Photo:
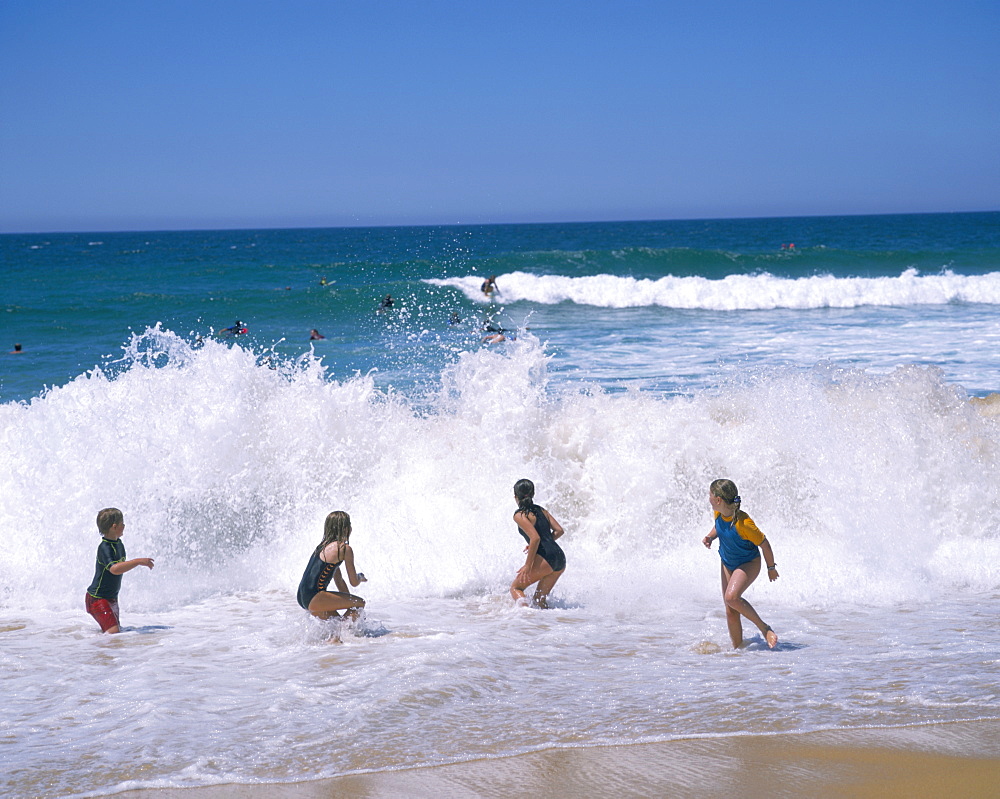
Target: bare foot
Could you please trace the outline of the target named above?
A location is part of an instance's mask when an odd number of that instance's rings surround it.
[[[769,648],[774,649],[778,643],[778,637],[776,633],[768,626],[765,633],[765,638]]]

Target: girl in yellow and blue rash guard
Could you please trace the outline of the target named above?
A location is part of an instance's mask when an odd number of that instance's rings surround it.
[[[726,610],[728,631],[734,648],[743,646],[742,616],[752,622],[761,631],[770,649],[778,644],[778,636],[760,617],[752,606],[742,595],[758,576],[761,568],[761,550],[764,556],[770,581],[775,581],[779,577],[770,543],[748,515],[740,510],[741,499],[732,480],[720,479],[711,482],[709,498],[715,517],[715,528],[702,540],[705,547],[711,548],[712,541],[718,538],[720,545],[722,588]]]

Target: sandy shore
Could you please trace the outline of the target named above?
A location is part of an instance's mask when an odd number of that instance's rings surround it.
[[[132,791],[116,795],[125,799],[331,799],[335,797],[401,797],[414,798],[544,796],[584,799],[612,797],[741,797],[849,797],[887,799],[922,797],[985,797],[998,795],[1000,775],[1000,721],[982,721],[905,728],[834,731],[803,734],[697,739],[627,746],[548,750],[521,756],[479,760],[458,764],[343,777],[291,784],[229,785],[205,788]]]

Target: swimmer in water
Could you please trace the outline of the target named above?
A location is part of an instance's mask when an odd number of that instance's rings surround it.
[[[503,330],[494,331],[489,333],[482,338],[481,343],[488,344],[496,344],[508,341],[516,341],[516,336]]]
[[[758,576],[761,570],[761,552],[767,565],[767,575],[772,582],[779,578],[771,545],[749,516],[740,509],[741,498],[732,480],[720,479],[711,482],[709,499],[715,518],[714,529],[702,540],[707,549],[718,538],[721,563],[721,581],[729,633],[734,649],[744,646],[741,617],[745,617],[759,629],[771,649],[775,648],[779,637],[760,617],[752,606],[742,595]]]
[[[240,320],[236,320],[234,326],[220,330],[218,335],[227,337],[230,336],[237,336],[246,334],[248,331],[247,329]]]

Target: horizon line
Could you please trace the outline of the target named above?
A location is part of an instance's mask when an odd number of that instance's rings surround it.
[[[63,229],[0,231],[0,236],[73,235],[96,234],[186,233],[317,230],[413,229],[468,228],[527,226],[560,226],[606,224],[633,224],[675,222],[760,221],[769,220],[828,219],[839,218],[924,216],[964,214],[991,214],[1000,213],[999,208],[980,210],[888,212],[868,213],[840,213],[746,216],[679,217],[669,218],[622,218],[579,220],[500,222],[468,222],[381,224],[356,224],[236,226],[176,227],[143,227],[116,229]]]

